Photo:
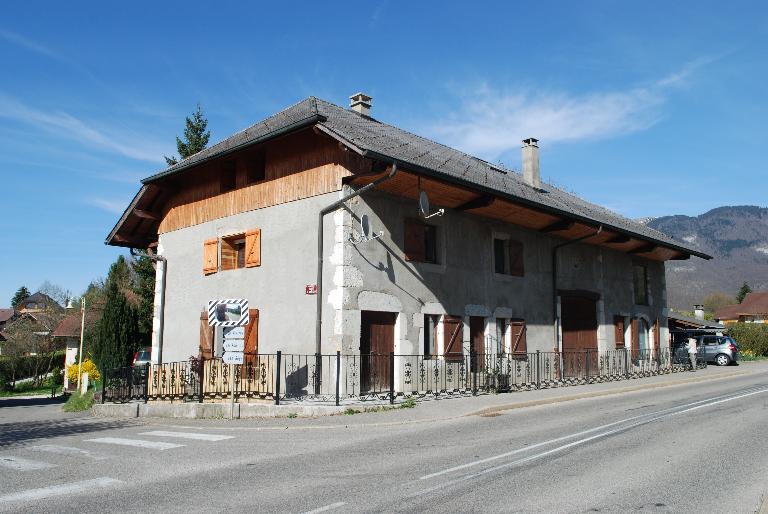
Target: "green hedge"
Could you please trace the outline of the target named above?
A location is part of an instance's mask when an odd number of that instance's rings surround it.
[[[757,356],[768,356],[768,323],[734,323],[727,326],[727,335],[733,338],[737,343],[742,351],[747,351]]]
[[[49,370],[46,366],[51,355],[24,356],[15,358],[15,363],[16,371],[15,376],[16,380],[33,377],[36,362],[42,362],[42,366],[37,369],[42,373],[46,373],[56,368],[62,369],[64,366],[66,350],[55,351]],[[13,379],[13,362],[11,357],[0,356],[0,388],[4,387]]]

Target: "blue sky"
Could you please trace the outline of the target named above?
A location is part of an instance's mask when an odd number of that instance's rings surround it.
[[[133,2],[119,4],[99,2],[32,2],[5,4],[0,24],[0,177],[2,181],[0,228],[5,243],[0,258],[0,308],[21,284],[34,290],[46,279],[79,295],[92,279],[103,276],[120,251],[102,242],[137,189],[139,179],[163,168],[162,156],[175,151],[174,137],[183,130],[183,120],[200,101],[208,117],[213,143],[311,94],[345,106],[349,95],[361,90],[374,96],[373,116],[518,170],[520,139],[533,135],[541,140],[543,178],[630,217],[701,213],[719,205],[766,204],[765,151],[767,146],[768,10],[762,2],[590,2],[502,2],[481,6],[464,2],[216,2]]]

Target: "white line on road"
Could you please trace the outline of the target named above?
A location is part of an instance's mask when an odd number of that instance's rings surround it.
[[[317,514],[323,512],[329,511],[346,505],[346,502],[339,502],[328,505],[309,511],[302,513],[305,514]]]
[[[151,441],[135,439],[130,439],[110,437],[103,438],[88,439],[84,442],[90,442],[139,447],[160,450],[165,450],[185,446],[180,444],[155,441]]]
[[[62,455],[75,455],[89,458],[95,460],[103,460],[108,457],[95,455],[87,450],[74,447],[55,445],[37,445],[29,447],[30,451],[44,452]]]
[[[622,420],[609,424],[559,438],[554,439],[502,454],[457,466],[428,475],[420,478],[425,479],[449,473],[529,450],[533,448],[576,437],[591,432],[631,421],[636,421],[628,425],[599,433],[593,436],[577,440],[567,444],[515,461],[496,466],[420,491],[415,495],[422,495],[455,483],[467,480],[502,469],[515,466],[583,444],[593,440],[605,437],[664,418],[739,399],[757,394],[768,392],[768,389],[764,388],[735,396],[722,396],[699,401],[651,413]]]
[[[0,456],[0,467],[1,467],[18,471],[27,471],[45,469],[50,468],[56,465],[39,461],[30,460],[12,456],[4,456]]]
[[[185,439],[212,441],[218,441],[235,438],[234,436],[199,433],[183,432],[161,431],[152,431],[150,432],[139,433],[138,435],[144,436],[173,437]]]
[[[94,488],[115,486],[125,483],[119,480],[105,477],[66,484],[22,491],[6,495],[0,496],[0,503],[6,503],[20,501],[25,501],[38,500],[53,497],[80,493],[83,492],[92,492]]]

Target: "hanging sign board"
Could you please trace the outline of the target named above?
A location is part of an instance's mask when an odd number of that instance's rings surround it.
[[[223,336],[225,340],[230,339],[245,339],[245,329],[242,325],[237,327],[223,327]]]
[[[244,339],[225,339],[223,343],[223,347],[224,351],[229,352],[244,352]]]
[[[208,302],[208,321],[210,326],[235,327],[248,325],[249,321],[249,307],[247,299],[225,299],[221,300],[212,300]]]
[[[223,354],[222,358],[222,362],[226,364],[244,364],[244,356],[243,352],[230,352],[228,351]]]

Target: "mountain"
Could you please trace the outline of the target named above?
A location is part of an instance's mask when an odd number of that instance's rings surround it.
[[[649,220],[646,224],[679,240],[695,245],[714,258],[708,262],[695,257],[685,261],[668,261],[666,265],[668,306],[676,309],[691,310],[694,304],[703,302],[705,296],[713,292],[722,292],[734,295],[745,280],[753,290],[768,291],[768,208],[753,206],[726,206],[713,209],[699,216],[693,217],[678,215],[660,217]]]

